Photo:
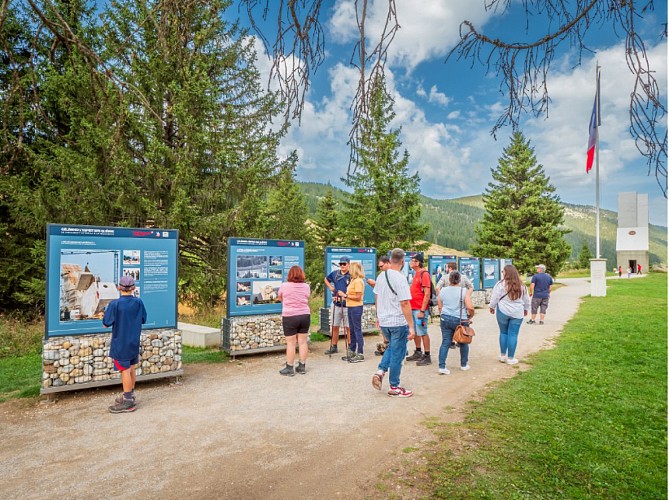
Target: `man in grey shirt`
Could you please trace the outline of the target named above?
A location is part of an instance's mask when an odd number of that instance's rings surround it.
[[[442,277],[436,285],[436,292],[438,296],[440,291],[442,287],[449,286],[449,279],[450,273],[457,270],[457,266],[456,262],[448,262],[446,271]],[[468,289],[473,289],[473,285],[470,279],[463,274],[461,276],[460,287]]]
[[[387,394],[392,397],[408,398],[412,396],[413,392],[400,386],[400,375],[405,354],[407,341],[413,339],[415,335],[410,301],[411,295],[408,283],[401,271],[404,264],[404,251],[396,248],[391,251],[390,268],[378,275],[374,289],[376,301],[377,324],[389,344],[382,357],[377,370],[372,379],[372,384],[375,389],[380,390],[385,373],[389,371],[389,378],[390,388]]]

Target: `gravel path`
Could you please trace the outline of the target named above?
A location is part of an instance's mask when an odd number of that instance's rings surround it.
[[[466,403],[495,381],[511,377],[519,369],[526,369],[522,358],[547,346],[576,311],[581,297],[590,293],[586,279],[563,279],[565,286],[553,292],[545,326],[522,325],[517,356],[522,362],[516,368],[498,363],[497,324],[486,308],[477,310],[474,326],[478,332],[470,352],[470,372],[459,371],[459,352],[450,350],[447,365],[453,374],[444,377],[437,373],[437,355],[441,339],[437,321],[429,326],[434,364],[422,368],[406,362],[402,372],[402,384],[416,393],[409,399],[387,398],[387,380],[381,393],[371,388],[371,378],[379,359],[372,354],[379,337],[365,337],[367,361],[353,365],[322,354],[328,343],[315,343],[307,363],[308,374],[289,378],[278,375],[284,358],[279,355],[254,356],[223,364],[187,366],[180,386],[163,381],[138,384],[138,411],[114,416],[106,411],[118,387],[61,394],[56,404],[14,401],[0,405],[0,424],[3,441],[0,451],[0,492],[4,498],[41,498],[45,496],[75,498],[105,498],[134,495],[144,498],[209,498],[280,499],[296,496],[304,498],[359,498],[372,493],[376,478],[392,464],[403,447],[417,445],[433,437],[421,422],[432,416],[448,421],[460,420]]]

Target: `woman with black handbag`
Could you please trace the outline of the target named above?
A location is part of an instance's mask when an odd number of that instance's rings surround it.
[[[502,278],[493,288],[489,306],[491,315],[497,313],[496,317],[500,331],[500,352],[499,361],[511,365],[519,363],[515,356],[519,331],[523,321],[523,317],[527,315],[530,308],[530,301],[529,294],[514,265],[506,265],[502,271]]]
[[[446,360],[453,338],[454,333],[458,325],[469,326],[469,321],[475,312],[471,299],[472,289],[465,289],[460,286],[461,276],[458,271],[452,271],[449,276],[449,285],[441,289],[438,298],[438,306],[440,313],[440,324],[442,336],[442,342],[439,351],[439,374],[447,375],[451,373],[446,367]],[[464,371],[471,369],[468,364],[469,343],[459,344],[460,354],[460,369]]]

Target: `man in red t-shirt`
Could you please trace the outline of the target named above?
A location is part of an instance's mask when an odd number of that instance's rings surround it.
[[[431,278],[429,272],[423,268],[424,264],[424,257],[422,253],[419,253],[410,259],[410,268],[414,271],[414,275],[410,289],[412,298],[410,302],[416,335],[414,339],[416,350],[412,356],[407,357],[407,361],[417,361],[418,366],[431,365],[430,348],[430,340],[427,329],[428,307],[431,289]]]

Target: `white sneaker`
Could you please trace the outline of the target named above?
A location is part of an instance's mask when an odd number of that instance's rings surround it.
[[[439,368],[438,372],[442,375],[449,375],[450,373],[450,371],[446,368]]]
[[[515,358],[509,358],[511,359],[507,359],[506,363],[510,365],[513,365],[518,364],[519,361]]]
[[[505,363],[507,361],[507,357],[503,355],[500,355],[498,358],[498,359],[501,363]]]
[[[470,366],[468,364],[464,366],[462,366],[460,367],[461,371],[466,371],[470,370]]]

